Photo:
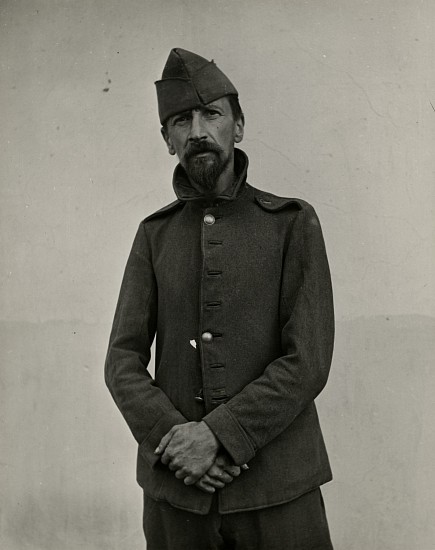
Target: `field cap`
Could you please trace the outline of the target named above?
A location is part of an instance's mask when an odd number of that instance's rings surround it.
[[[238,95],[236,88],[226,76],[216,65],[213,60],[209,61],[195,53],[179,48],[173,48],[170,53],[162,74],[162,79],[155,82],[157,90],[159,117],[162,125],[170,117],[177,113],[196,108],[207,104],[226,95]]]

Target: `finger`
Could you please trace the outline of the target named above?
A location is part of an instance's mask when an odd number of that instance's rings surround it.
[[[171,462],[172,458],[167,452],[163,452],[165,453],[161,456],[161,462],[166,465],[167,465]]]
[[[215,465],[221,468],[223,468],[228,465],[228,463],[227,459],[224,454],[223,456],[222,454],[217,456],[215,461]]]
[[[225,487],[225,483],[214,478],[210,478],[210,480],[209,484],[217,489],[221,489]]]
[[[232,468],[236,468],[238,467],[228,466],[224,468],[217,465],[217,460],[210,468],[207,472],[208,475],[216,479],[224,481],[226,483],[230,483],[234,476],[232,476],[231,471]]]
[[[173,435],[173,428],[171,428],[171,429],[167,434],[163,436],[154,452],[155,454],[159,454],[163,453],[170,441]]]
[[[233,477],[237,477],[240,475],[241,471],[240,467],[236,466],[227,466],[225,469],[226,472]]]
[[[215,461],[215,463],[207,470],[206,474],[212,477],[217,477],[221,476],[224,470],[223,469],[223,468],[218,466]]]
[[[207,473],[211,479],[214,479],[221,482],[225,483],[229,483],[234,479],[231,475],[226,472],[222,471],[218,473],[215,475],[211,473],[210,474],[210,469]]]
[[[163,464],[170,465],[172,462],[174,465],[178,465],[178,460],[177,462],[176,454],[170,450],[168,447],[161,456],[161,461]]]
[[[231,483],[233,480],[233,476],[226,472],[225,471],[219,479],[225,483],[226,484]]]
[[[201,478],[198,482],[195,483],[195,486],[204,492],[211,494],[213,494],[216,490],[215,488],[209,485]]]
[[[171,471],[175,471],[180,469],[180,467],[173,461],[171,461],[168,466]]]
[[[199,476],[197,476],[189,475],[185,477],[184,480],[185,485],[192,485],[196,483],[199,479]]]
[[[218,479],[210,477],[208,474],[205,474],[202,479],[207,483],[207,485],[220,489],[224,487],[225,485],[226,484],[222,481]]]
[[[186,471],[182,468],[181,468],[176,471],[175,476],[178,479],[184,479],[187,475]]]

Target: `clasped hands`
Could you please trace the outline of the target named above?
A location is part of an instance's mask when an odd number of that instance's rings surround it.
[[[199,422],[190,422],[174,426],[161,440],[155,451],[160,457],[162,463],[168,466],[170,470],[175,471],[175,475],[179,480],[183,479],[186,485],[194,485],[206,493],[214,493],[216,489],[222,488],[240,474],[241,468],[233,464],[231,459],[227,453],[220,450],[220,443],[214,434],[204,421]]]

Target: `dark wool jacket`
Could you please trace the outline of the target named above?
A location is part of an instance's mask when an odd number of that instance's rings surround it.
[[[320,224],[312,207],[302,200],[282,198],[255,189],[246,182],[248,159],[242,151],[236,150],[236,171],[238,177],[230,193],[207,202],[192,188],[181,166],[177,166],[174,175],[174,187],[178,200],[148,217],[140,224],[126,268],[115,316],[106,363],[106,382],[139,445],[137,468],[137,480],[149,496],[167,501],[176,507],[202,514],[208,513],[213,497],[175,478],[174,473],[160,462],[154,451],[161,438],[175,424],[204,419],[237,465],[248,463],[250,468],[219,492],[219,512],[226,513],[261,508],[289,501],[331,480],[331,473],[314,402],[327,380],[332,356],[334,328],[331,282]],[[155,381],[147,372],[150,349],[156,333]]]

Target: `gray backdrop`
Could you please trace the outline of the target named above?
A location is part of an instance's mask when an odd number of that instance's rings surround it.
[[[179,46],[213,59],[237,83],[247,121],[243,148],[251,159],[250,182],[279,195],[302,197],[315,205],[322,222],[333,275],[337,316],[336,354],[329,384],[317,402],[336,479],[323,489],[336,550],[429,550],[435,547],[433,463],[434,445],[433,351],[434,345],[434,134],[435,118],[434,39],[435,3],[430,0],[214,0],[0,0],[0,59],[2,72],[0,141],[2,262],[1,273],[1,548],[7,550],[143,550],[141,527],[141,493],[135,482],[135,443],[103,384],[103,363],[122,272],[139,221],[173,199],[171,175],[174,164],[160,136],[153,81],[159,78],[170,48]]]

